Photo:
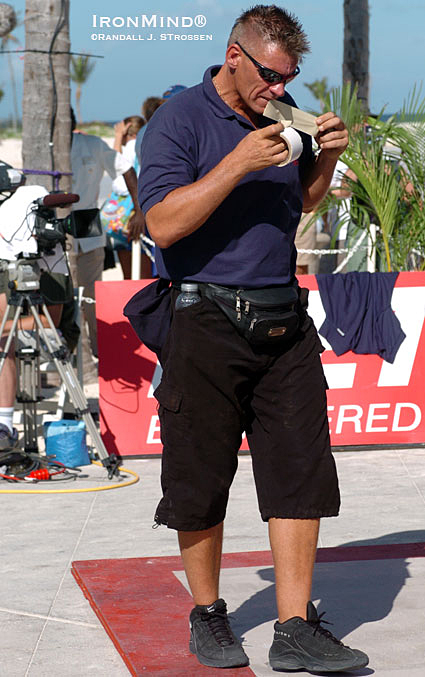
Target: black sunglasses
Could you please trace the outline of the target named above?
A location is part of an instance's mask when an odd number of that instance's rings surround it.
[[[234,44],[237,44],[245,55],[248,57],[255,66],[261,78],[270,84],[277,84],[281,82],[285,84],[293,80],[300,72],[299,66],[290,74],[286,76],[278,72],[264,66],[254,59],[242,46],[237,40]]]

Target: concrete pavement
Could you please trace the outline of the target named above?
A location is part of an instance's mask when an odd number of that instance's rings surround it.
[[[122,677],[129,674],[128,670],[70,572],[71,561],[111,558],[156,557],[178,555],[175,534],[164,527],[152,530],[153,514],[159,494],[160,459],[126,460],[124,466],[138,474],[141,480],[132,486],[105,491],[58,494],[0,494],[2,522],[0,621],[2,644],[0,671],[1,677],[77,677],[91,675]],[[372,669],[378,677],[422,675],[425,652],[424,625],[425,592],[422,583],[425,572],[425,559],[397,559],[340,563],[321,563],[316,566],[314,598],[335,624],[331,630],[346,642],[370,653]],[[425,542],[425,449],[381,450],[336,452],[342,492],[341,517],[322,520],[319,547]],[[245,571],[225,569],[222,579],[222,592],[233,611],[260,597],[270,606],[270,619],[258,628],[244,614],[237,616],[251,656],[251,668],[256,675],[274,674],[265,663],[274,609],[272,569],[255,567]],[[242,456],[231,495],[225,532],[224,553],[267,550],[267,529],[258,516],[249,456]],[[100,486],[108,482],[101,467],[84,468],[91,478],[78,480],[66,489]]]

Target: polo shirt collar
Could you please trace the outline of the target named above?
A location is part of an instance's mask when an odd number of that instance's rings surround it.
[[[216,65],[207,69],[204,74],[203,83],[203,90],[209,104],[216,116],[223,118],[227,118],[236,117],[236,113],[225,103],[219,95],[213,82],[212,78],[217,74],[221,67],[220,65]]]
[[[216,65],[207,69],[204,74],[203,83],[203,90],[207,100],[215,115],[218,117],[230,119],[236,119],[245,125],[253,128],[253,125],[245,118],[234,111],[231,107],[227,105],[219,95],[213,82],[212,83],[212,78],[217,74],[221,67],[220,65]]]
[[[254,129],[256,129],[248,119],[234,111],[231,107],[227,105],[219,95],[212,79],[219,71],[221,67],[220,65],[215,65],[210,67],[205,71],[202,84],[204,93],[209,105],[216,116],[226,119],[236,119],[245,126]],[[259,117],[259,127],[266,126],[271,122],[266,118]]]

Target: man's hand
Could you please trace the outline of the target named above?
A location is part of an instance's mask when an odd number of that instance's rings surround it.
[[[128,241],[137,240],[140,238],[141,233],[145,233],[145,220],[144,215],[140,208],[141,207],[137,207],[129,220],[127,230],[128,232],[127,237]]]
[[[242,170],[244,174],[254,171],[264,169],[273,165],[278,165],[286,160],[288,153],[288,148],[286,142],[279,135],[284,129],[283,124],[279,122],[251,132],[239,142],[231,154],[237,166],[238,171]]]
[[[328,112],[315,119],[319,128],[319,132],[315,138],[322,153],[325,151],[331,156],[338,157],[346,150],[349,141],[348,132],[344,123],[337,115],[332,112]]]

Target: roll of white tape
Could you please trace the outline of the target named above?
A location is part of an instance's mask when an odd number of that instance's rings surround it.
[[[288,147],[288,156],[286,160],[278,165],[277,166],[281,167],[285,166],[290,163],[299,158],[303,150],[303,145],[302,138],[298,132],[292,127],[286,127],[280,134],[281,138],[285,141]]]

